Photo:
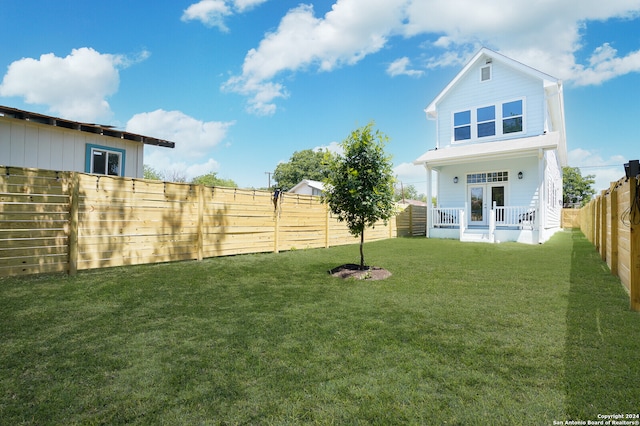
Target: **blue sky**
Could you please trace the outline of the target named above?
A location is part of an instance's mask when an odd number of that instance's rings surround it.
[[[176,141],[176,150],[145,147],[145,162],[161,172],[177,171],[189,178],[212,171],[245,187],[267,187],[269,173],[298,150],[335,146],[354,129],[371,121],[392,139],[385,149],[392,155],[398,179],[426,193],[424,170],[410,163],[435,145],[435,124],[426,120],[424,109],[481,46],[488,47],[563,80],[569,164],[597,177],[596,189],[601,190],[624,175],[623,163],[640,155],[640,0],[565,0],[557,2],[449,0],[332,0],[299,2],[283,0],[158,0],[154,1],[34,0],[27,2],[0,0],[0,104],[74,120],[113,125],[126,130]]]

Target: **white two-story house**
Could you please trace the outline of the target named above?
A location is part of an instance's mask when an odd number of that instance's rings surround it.
[[[567,160],[562,81],[491,50],[483,47],[425,109],[427,118],[436,121],[436,143],[434,149],[427,151],[413,163],[425,166],[427,173],[427,199],[432,199],[432,187],[436,188],[437,206],[429,209],[427,217],[427,236],[433,238],[458,238],[463,241],[515,241],[532,244],[543,243],[561,227],[562,190],[562,169]]]

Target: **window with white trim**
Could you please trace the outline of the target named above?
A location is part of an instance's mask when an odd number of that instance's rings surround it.
[[[523,131],[523,100],[517,100],[512,102],[502,103],[502,112],[503,134],[514,133]]]
[[[477,110],[477,136],[478,138],[490,136],[494,136],[496,134],[495,123],[495,105],[479,108]]]
[[[454,113],[454,141],[466,140],[471,139],[471,110]]]
[[[491,137],[499,137],[512,134],[519,133],[524,131],[524,99],[518,99],[516,100],[487,105],[467,110],[454,112],[453,115],[453,142],[461,142]]]
[[[470,184],[482,183],[503,182],[508,182],[508,171],[500,171],[502,172],[497,172],[477,173],[467,174],[467,183]]]
[[[86,171],[93,174],[113,176],[123,176],[124,161],[125,151],[120,149],[105,147],[97,145],[87,144],[87,158]]]
[[[491,80],[491,65],[489,64],[485,66],[480,68],[480,81],[483,82]]]

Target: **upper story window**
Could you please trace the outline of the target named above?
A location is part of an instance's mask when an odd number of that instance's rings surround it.
[[[477,134],[478,138],[490,136],[494,136],[496,134],[495,117],[495,105],[479,108],[477,110]]]
[[[467,140],[471,138],[471,110],[466,111],[458,112],[454,114],[454,141]]]
[[[490,64],[487,64],[487,65],[480,68],[480,81],[483,82],[491,80],[491,73],[492,69]]]
[[[85,169],[88,173],[112,176],[123,176],[125,155],[126,154],[125,150],[89,144],[87,146],[87,155]]]
[[[523,130],[523,107],[522,100],[514,101],[502,104],[502,110],[503,134],[511,133],[520,132]]]
[[[454,112],[453,117],[453,142],[461,142],[490,137],[499,137],[504,135],[516,133],[524,131],[524,99],[518,99],[518,100],[484,106],[463,111]]]

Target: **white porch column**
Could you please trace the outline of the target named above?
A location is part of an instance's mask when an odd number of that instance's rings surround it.
[[[546,208],[545,185],[546,180],[545,175],[546,170],[544,150],[540,148],[538,151],[538,175],[539,179],[538,186],[538,197],[537,216],[538,240],[539,244],[543,242],[543,237],[544,227],[546,223]]]
[[[431,166],[426,163],[425,162],[425,166],[427,178],[427,193],[426,216],[426,230],[425,235],[428,239],[430,236],[430,232],[432,225],[432,216],[431,218],[432,210],[432,170]]]

